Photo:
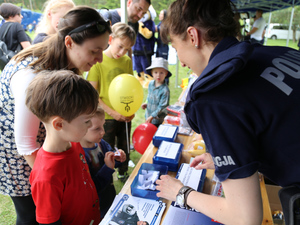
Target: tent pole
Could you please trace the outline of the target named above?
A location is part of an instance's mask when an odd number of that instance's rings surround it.
[[[268,27],[266,31],[267,33],[267,36],[270,30],[270,26],[272,14],[272,13],[270,10],[268,22]],[[267,39],[269,38],[265,38],[265,44],[264,42],[265,46],[267,43]]]
[[[30,1],[30,6],[32,12],[33,10],[32,5],[32,1],[30,0],[29,3]]]
[[[294,12],[295,0],[293,0],[292,12],[291,13],[290,22],[289,27],[287,40],[286,45],[287,48],[289,44],[290,30],[291,32],[291,30],[293,19]]]
[[[127,17],[127,0],[120,0],[121,10],[121,22],[126,23],[127,25],[127,20],[128,22]]]

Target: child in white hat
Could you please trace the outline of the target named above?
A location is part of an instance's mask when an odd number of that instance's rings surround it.
[[[145,117],[147,122],[151,123],[158,126],[162,123],[166,114],[164,109],[169,105],[170,91],[167,84],[165,79],[170,77],[172,75],[168,68],[168,61],[163,58],[154,58],[150,67],[146,68],[147,72],[152,75],[153,79],[149,84],[148,89],[147,103],[142,104],[142,109],[146,109]]]

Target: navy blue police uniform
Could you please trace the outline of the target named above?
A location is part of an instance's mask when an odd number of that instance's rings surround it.
[[[300,117],[300,52],[293,49],[284,47],[270,47],[238,41],[232,37],[226,37],[215,48],[210,58],[207,66],[191,87],[186,101],[185,110],[189,124],[196,132],[202,134],[208,150],[212,154],[216,169],[215,173],[220,180],[245,178],[251,176],[257,171],[261,172],[273,182],[283,187],[293,185],[300,187],[300,165],[299,161],[300,155],[300,140],[299,135]]]

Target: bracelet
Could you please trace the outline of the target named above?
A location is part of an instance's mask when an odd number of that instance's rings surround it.
[[[187,198],[189,194],[193,191],[196,191],[194,189],[189,187],[189,189],[185,192],[184,197],[184,206],[188,209],[192,208],[187,205]]]

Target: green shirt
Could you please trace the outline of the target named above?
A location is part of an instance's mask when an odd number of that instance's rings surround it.
[[[98,82],[98,90],[99,96],[104,103],[108,106],[113,109],[113,108],[110,103],[108,93],[109,88],[110,84],[115,77],[119,75],[124,73],[133,75],[132,61],[131,60],[127,55],[125,55],[118,59],[115,59],[108,57],[104,52],[103,57],[103,62],[101,63],[96,63],[90,70],[87,76],[87,80],[90,81]],[[105,119],[113,119],[113,117],[109,116],[106,112],[105,114]]]

